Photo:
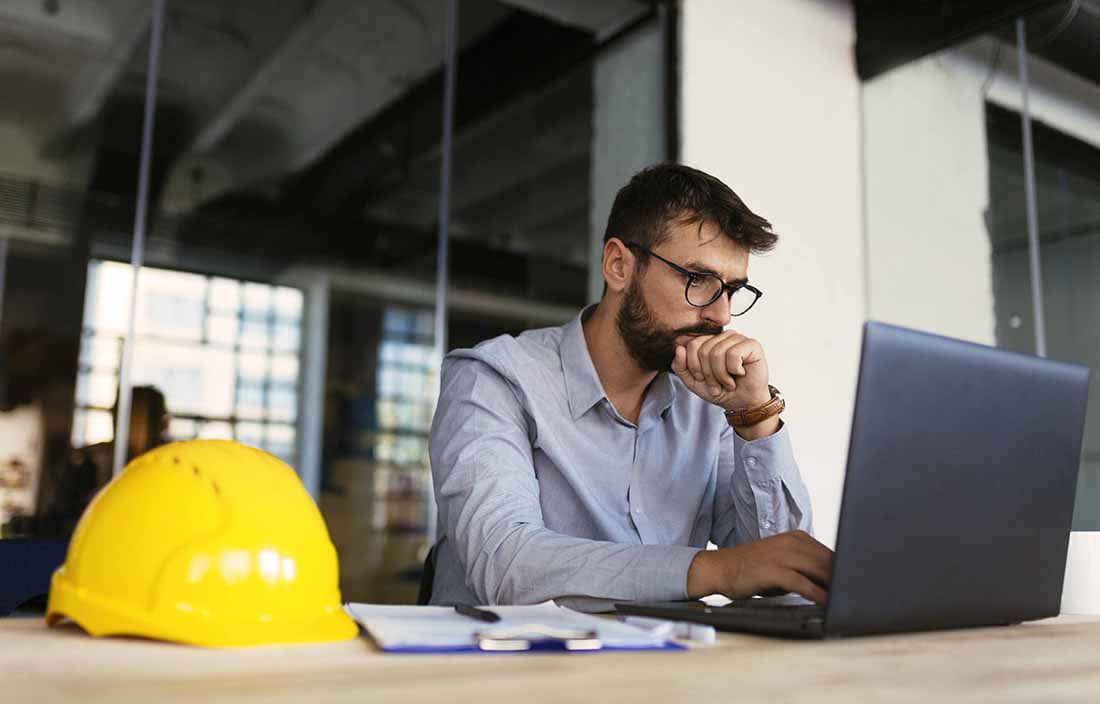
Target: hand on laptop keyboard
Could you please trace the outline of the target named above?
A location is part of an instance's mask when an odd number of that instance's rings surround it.
[[[732,599],[745,598],[772,590],[798,594],[818,604],[824,604],[827,599],[827,590],[831,577],[833,552],[804,531],[791,531],[741,545],[697,553],[688,573],[688,594],[692,599],[718,592]]]

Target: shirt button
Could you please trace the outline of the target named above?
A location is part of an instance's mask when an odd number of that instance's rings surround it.
[[[751,456],[746,459],[747,464],[751,467],[755,467],[756,466],[758,462],[756,457]]]

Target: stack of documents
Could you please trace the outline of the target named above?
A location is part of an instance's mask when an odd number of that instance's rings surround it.
[[[386,652],[418,653],[499,651],[522,649],[490,645],[494,643],[504,644],[518,640],[530,641],[530,650],[625,650],[684,649],[666,636],[611,619],[582,613],[548,603],[530,606],[498,606],[488,607],[502,618],[498,622],[488,623],[456,613],[453,608],[440,606],[400,606],[354,603],[344,606],[349,615],[366,629],[379,648]]]

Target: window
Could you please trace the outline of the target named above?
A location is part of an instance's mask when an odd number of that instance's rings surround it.
[[[429,311],[389,306],[383,314],[383,335],[379,344],[376,405],[378,433],[375,444],[375,456],[378,466],[375,472],[375,505],[373,513],[375,529],[402,532],[423,532],[425,525],[423,494],[427,491],[428,433],[436,397],[437,371],[436,353],[433,342],[433,314]]]
[[[147,267],[141,270],[135,321],[135,346],[132,385],[153,385],[163,392],[172,418],[168,433],[172,439],[229,438],[260,447],[293,464],[295,454],[302,293],[299,289]],[[75,447],[112,440],[114,432],[111,411],[115,402],[129,300],[130,265],[94,259],[89,264],[72,440]]]

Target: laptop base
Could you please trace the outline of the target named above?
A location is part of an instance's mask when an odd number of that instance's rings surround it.
[[[725,606],[711,606],[701,601],[682,601],[647,603],[618,603],[614,606],[619,613],[676,621],[689,621],[710,625],[719,630],[795,638],[823,638],[825,634],[825,608],[809,603],[793,604],[766,598],[736,600]]]

